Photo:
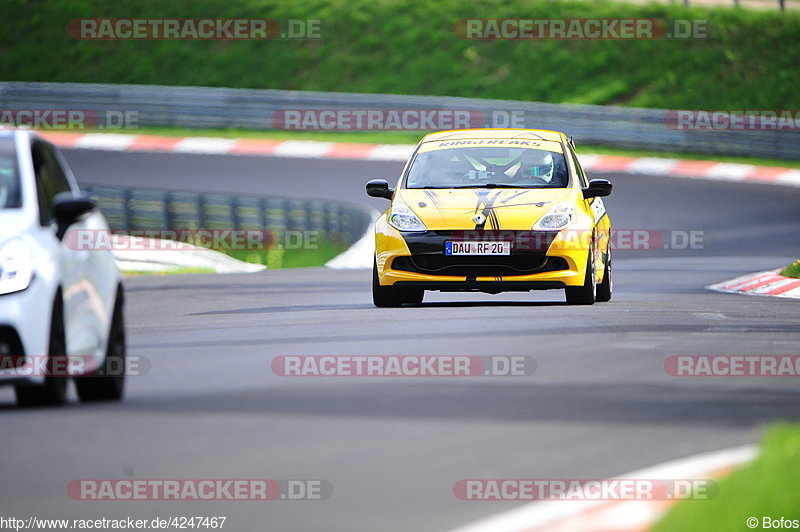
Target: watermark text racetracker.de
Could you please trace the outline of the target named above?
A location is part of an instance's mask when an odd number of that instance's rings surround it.
[[[285,130],[358,131],[380,130],[385,131],[395,131],[399,130],[416,131],[425,130],[429,131],[486,127],[485,117],[480,111],[467,109],[393,109],[383,108],[361,109],[333,108],[327,109],[307,108],[305,109],[281,109],[274,112],[271,117],[272,128]]]
[[[280,231],[253,229],[158,229],[150,230],[144,229],[122,230],[69,229],[62,240],[68,249],[87,251],[180,251],[202,247],[215,250],[267,250],[279,247],[285,249],[318,249],[323,236],[321,231],[311,230],[290,230]]]
[[[152,367],[150,359],[141,355],[110,356],[102,362],[92,356],[76,355],[65,357],[55,357],[48,355],[33,355],[1,354],[0,359],[0,377],[12,375],[18,377],[79,377],[126,376],[143,376],[148,374]]]
[[[558,231],[483,230],[472,230],[454,231],[450,238],[455,242],[510,242],[511,249],[521,251],[547,251],[555,247],[562,250],[573,249],[588,249],[593,239],[598,237],[591,230],[573,229],[568,228]],[[674,230],[628,229],[611,229],[609,240],[610,249],[618,251],[691,250],[702,250],[707,248],[709,244],[708,234],[702,230]]]
[[[270,120],[271,126],[276,129],[287,130],[320,131],[436,131],[475,128],[531,128],[540,118],[520,110],[498,109],[487,110],[448,108],[421,108],[417,109],[405,108],[338,108],[305,108],[279,109],[272,113]]]
[[[800,131],[800,109],[743,109],[737,110],[713,109],[711,110],[671,110],[664,113],[664,123],[669,129],[711,132],[722,131],[750,131],[795,132]]]
[[[714,481],[707,479],[636,479],[464,479],[456,481],[452,490],[457,499],[469,501],[641,501],[688,499],[705,500],[716,497],[719,490],[718,486]]]
[[[690,20],[673,20],[650,18],[567,18],[541,19],[511,18],[488,18],[486,19],[458,19],[453,26],[453,31],[459,38],[482,40],[601,40],[704,39],[708,38],[708,21],[700,19]]]
[[[800,377],[800,356],[794,355],[673,355],[665,359],[664,364],[665,372],[672,376],[681,377]]]
[[[279,247],[285,249],[318,249],[324,235],[320,230],[293,230],[277,231],[257,229],[148,229],[118,230],[68,229],[62,241],[68,249],[87,251],[181,251],[201,247],[217,250],[267,250]],[[591,230],[564,229],[556,232],[507,230],[470,230],[456,231],[451,235],[452,241],[510,242],[513,250],[546,251],[555,244],[559,249],[588,249],[594,236]],[[612,250],[625,251],[681,250],[703,250],[710,246],[709,236],[704,230],[664,230],[619,228],[611,231],[608,244]]]
[[[40,109],[0,109],[0,127],[11,128],[43,130],[63,130],[106,129],[111,130],[122,129],[135,129],[139,127],[139,111],[127,110],[109,110],[99,111],[79,109],[42,108]]]
[[[263,40],[286,39],[321,39],[329,26],[319,19],[213,18],[86,18],[69,20],[67,31],[72,38],[78,40]]]
[[[425,355],[334,355],[312,356],[281,356],[274,357],[270,367],[276,375],[288,377],[468,377],[491,376],[532,376],[536,369],[536,362],[533,357],[521,355],[517,356]]]
[[[240,478],[238,479],[75,479],[68,484],[67,493],[71,499],[81,501],[277,501],[281,500],[294,501],[313,501],[326,500],[333,495],[333,486],[329,481],[322,479],[282,479]]]

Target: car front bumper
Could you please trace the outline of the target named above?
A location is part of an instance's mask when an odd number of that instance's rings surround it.
[[[581,232],[572,228],[567,235],[557,232],[545,233],[529,231],[429,231],[418,233],[402,233],[389,224],[383,215],[376,223],[376,262],[380,285],[411,286],[428,290],[497,292],[563,288],[569,286],[579,286],[584,284],[590,239],[576,239],[571,237]],[[444,242],[448,240],[512,240],[511,256],[444,256]]]
[[[28,384],[40,384],[44,382],[44,376],[34,368],[33,357],[42,357],[48,354],[50,324],[52,312],[53,291],[41,277],[35,277],[26,289],[15,293],[0,295],[0,385],[27,383]],[[25,359],[18,361],[19,355]]]

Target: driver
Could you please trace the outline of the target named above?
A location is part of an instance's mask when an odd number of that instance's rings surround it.
[[[527,180],[547,183],[551,183],[555,172],[553,156],[550,152],[532,149],[527,149],[520,161],[521,165],[520,168],[521,178]]]

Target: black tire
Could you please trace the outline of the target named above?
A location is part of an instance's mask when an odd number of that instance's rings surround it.
[[[113,401],[120,400],[124,394],[126,343],[124,321],[124,298],[123,289],[118,287],[109,334],[107,352],[102,366],[95,374],[75,379],[76,387],[79,398],[82,402],[105,401]]]
[[[598,302],[607,302],[612,299],[613,289],[613,272],[610,247],[609,247],[605,267],[603,280],[597,287],[595,300]]]
[[[410,304],[421,304],[424,299],[424,295],[425,291],[423,289],[409,288],[403,290],[402,294],[403,302]]]
[[[18,405],[24,407],[61,405],[66,402],[67,396],[68,378],[64,372],[67,367],[66,362],[67,355],[64,322],[63,299],[60,289],[56,295],[53,305],[47,357],[47,374],[43,385],[23,385],[15,386],[15,392]]]
[[[566,287],[565,290],[567,304],[572,305],[592,305],[596,299],[596,285],[594,251],[593,246],[589,252],[584,283],[582,286],[572,287]]]
[[[399,288],[392,286],[380,286],[377,270],[377,264],[373,263],[373,275],[372,290],[373,302],[376,307],[384,308],[399,307],[403,304],[403,292]]]

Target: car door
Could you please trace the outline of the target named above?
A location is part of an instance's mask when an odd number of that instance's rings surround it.
[[[72,224],[68,230],[80,231],[93,236],[90,240],[97,244],[88,250],[83,249],[81,254],[83,274],[82,285],[89,295],[88,303],[84,314],[86,330],[92,332],[92,355],[97,363],[102,362],[106,352],[106,345],[113,315],[113,310],[120,280],[119,274],[114,255],[108,247],[109,226],[103,214],[98,209]],[[76,181],[66,161],[57,148],[48,145],[51,149],[56,163],[60,166],[62,175],[65,175],[74,193],[81,194]],[[86,370],[91,369],[87,364]],[[105,238],[99,237],[106,234]]]
[[[595,227],[594,227],[595,249],[595,261],[597,272],[602,272],[605,267],[608,258],[610,239],[610,225],[603,200],[600,196],[584,200],[588,207],[589,214],[593,216]],[[582,189],[588,187],[588,180],[571,143],[567,143],[567,148]]]
[[[41,224],[51,245],[55,247],[56,266],[59,270],[64,306],[64,322],[68,356],[73,357],[84,357],[94,354],[101,346],[102,332],[98,328],[97,318],[92,315],[96,313],[96,297],[91,286],[87,281],[87,264],[90,254],[89,250],[73,249],[57,238],[53,204],[55,196],[62,192],[74,192],[52,147],[43,141],[35,140],[31,144],[32,159],[36,180]],[[81,221],[69,229],[81,229]]]

